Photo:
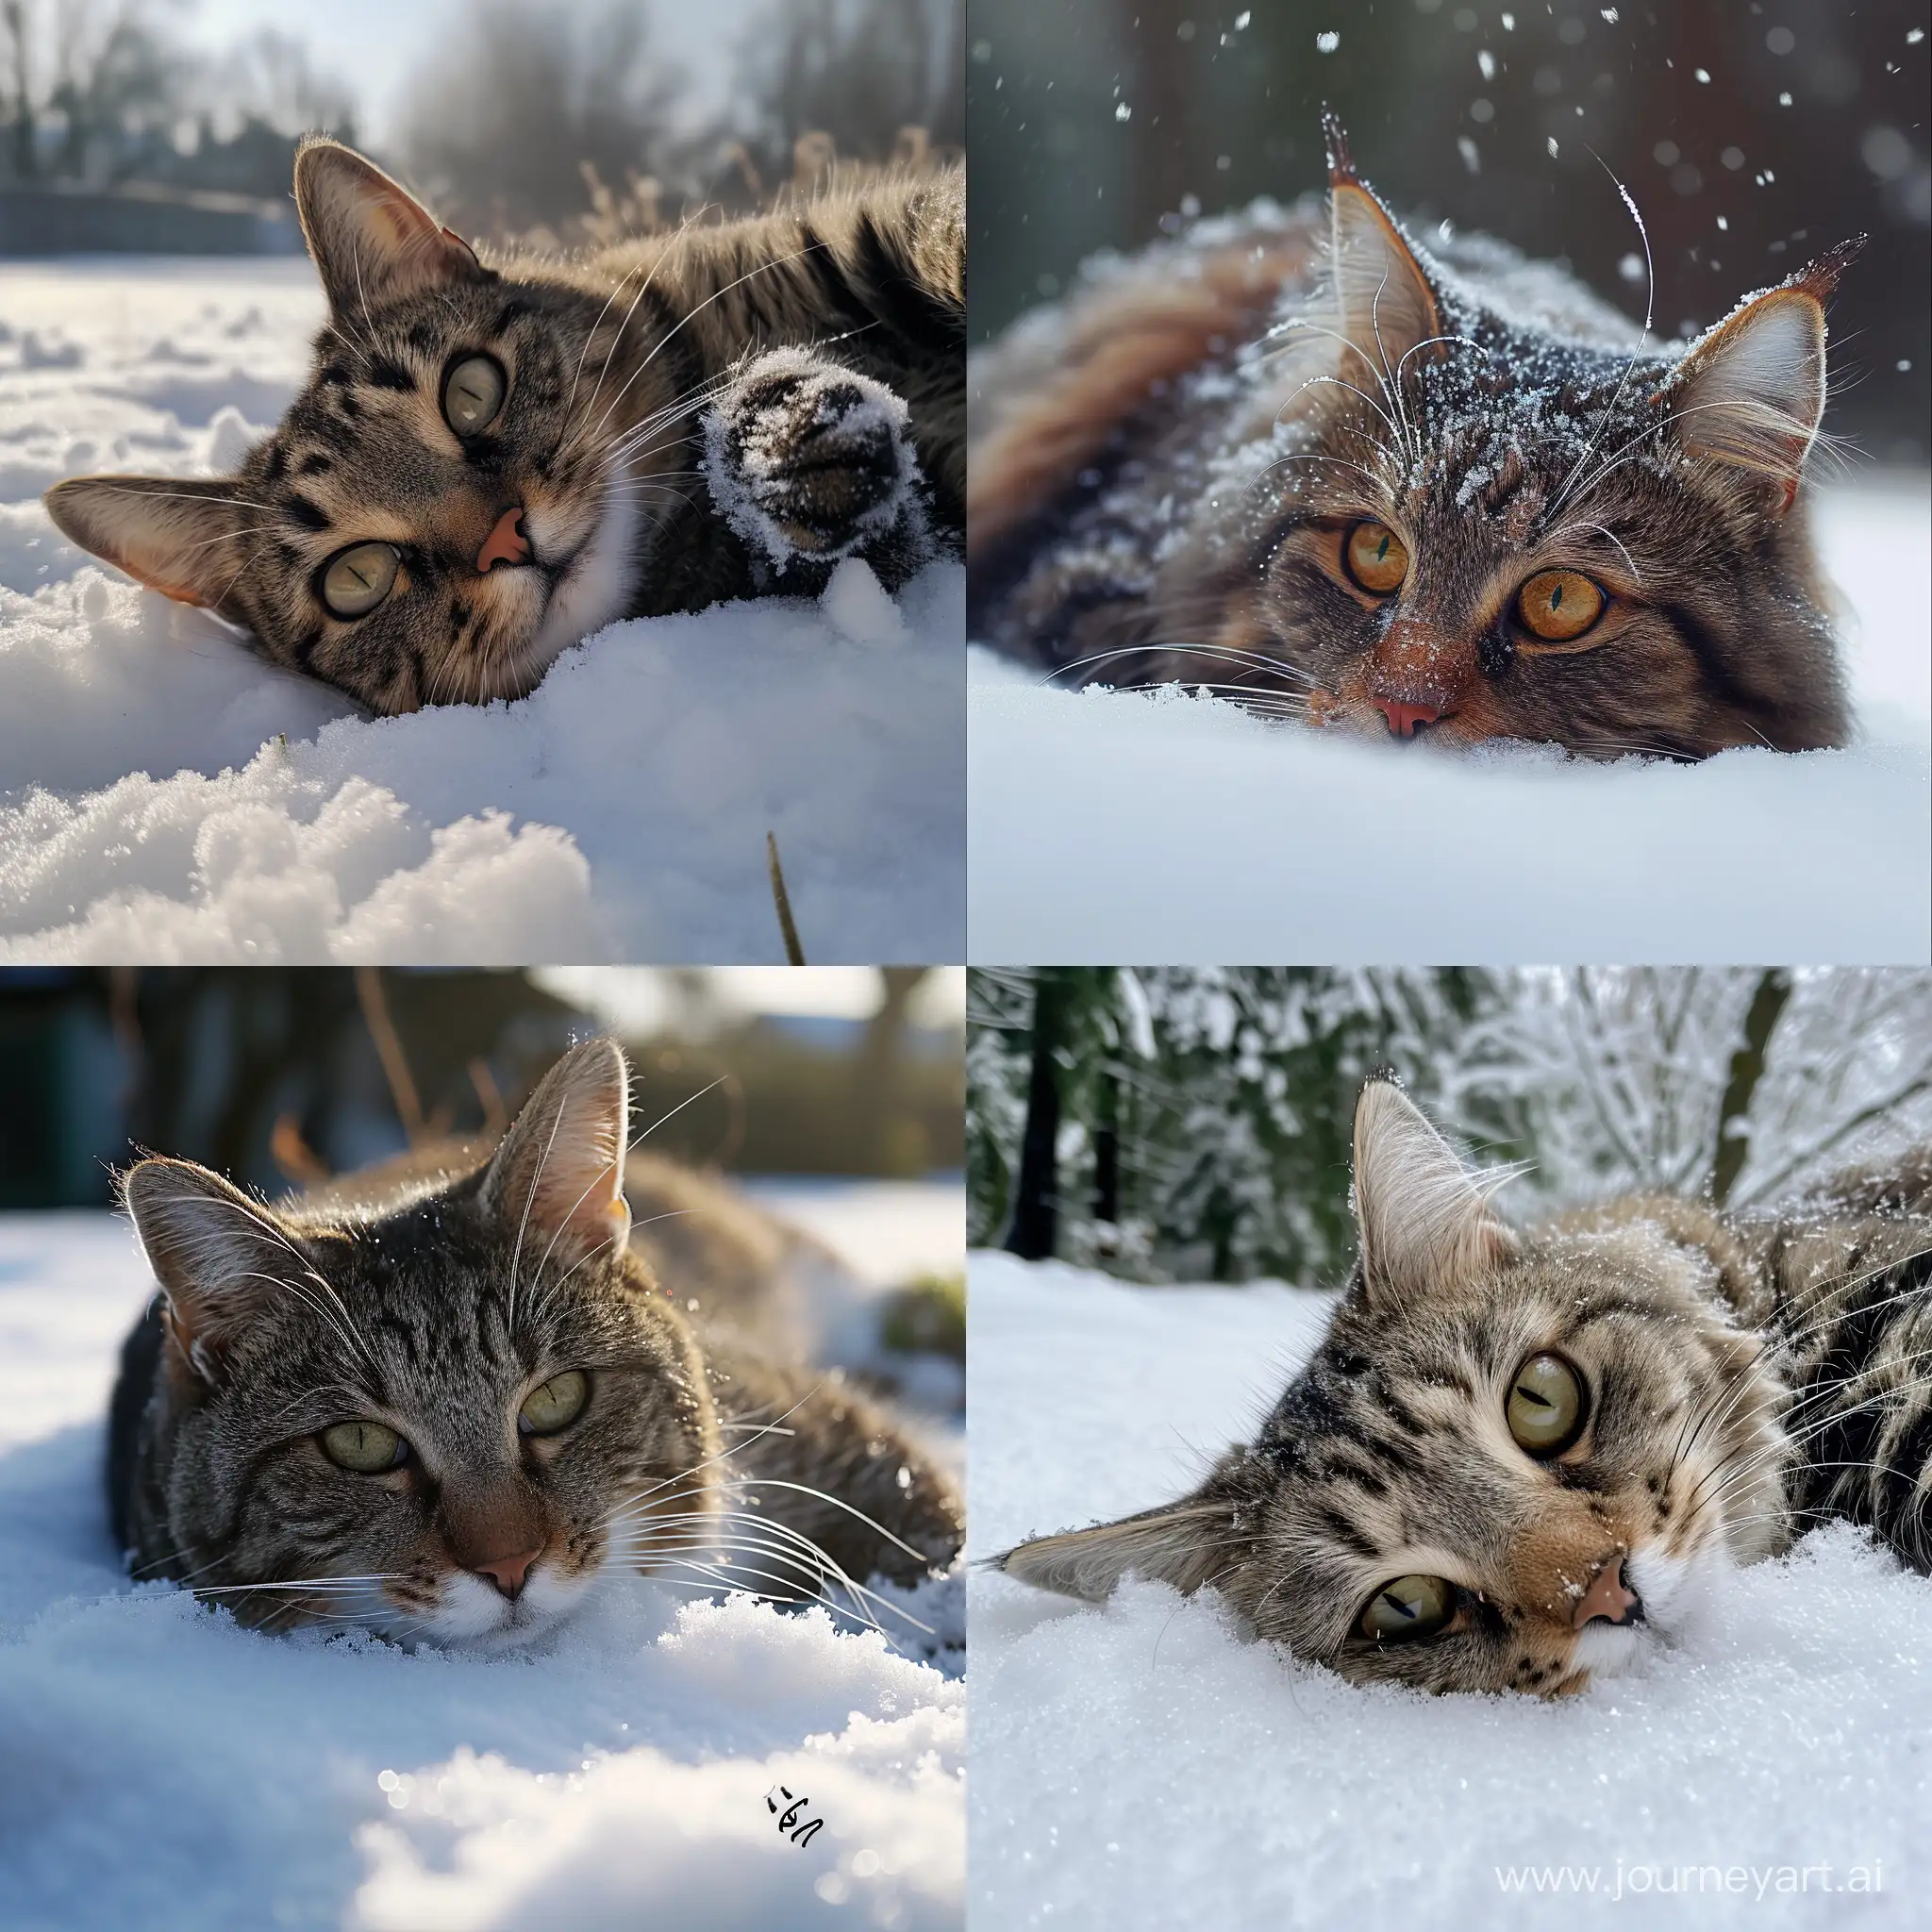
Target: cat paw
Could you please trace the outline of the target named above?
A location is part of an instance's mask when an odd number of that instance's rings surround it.
[[[798,349],[782,349],[751,360],[705,416],[705,476],[715,505],[755,557],[791,588],[813,589],[843,557],[859,555],[890,579],[904,580],[929,554],[921,479],[904,401],[882,384]]]

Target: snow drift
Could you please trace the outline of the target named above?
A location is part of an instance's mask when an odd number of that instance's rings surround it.
[[[769,960],[783,955],[766,875],[765,833],[775,832],[804,946],[814,962],[963,958],[963,572],[932,565],[893,600],[853,560],[820,598],[740,603],[691,616],[617,623],[568,654],[526,700],[372,721],[325,688],[262,663],[219,621],[135,588],[60,539],[37,498],[62,475],[116,467],[185,474],[231,466],[299,389],[322,300],[307,263],[126,262],[9,268],[0,306],[0,957],[28,959],[505,961]]]
[[[23,1932],[353,1927],[364,1932],[458,1932],[494,1927],[739,1926],[774,1932],[839,1924],[932,1932],[962,1922],[964,1688],[955,1677],[815,1611],[792,1617],[742,1597],[718,1602],[639,1580],[598,1595],[546,1652],[494,1659],[401,1651],[358,1635],[261,1637],[170,1586],[128,1587],[109,1548],[100,1491],[103,1413],[119,1339],[151,1289],[129,1229],[106,1213],[0,1217],[0,1920]],[[958,1188],[787,1194],[819,1234],[838,1240],[875,1285],[916,1258],[957,1267]],[[958,1577],[922,1587],[910,1607],[955,1642],[960,1638]],[[782,1785],[808,1805],[786,1836],[766,1799]],[[874,1216],[891,1224],[878,1255],[865,1252]]]
[[[1926,1783],[1923,1737],[1932,1718],[1932,1588],[1855,1532],[1838,1526],[1807,1538],[1790,1557],[1740,1572],[1696,1641],[1567,1704],[1363,1689],[1236,1637],[1218,1600],[1135,1581],[1096,1609],[982,1573],[972,1579],[974,1776],[969,1832],[971,1912],[984,1925],[1239,1932],[1382,1923],[1464,1926],[1549,1924],[1551,1909],[1643,1925],[1781,1924],[1918,1924]],[[1277,1286],[1141,1290],[1072,1269],[982,1253],[972,1257],[972,1553],[984,1558],[1023,1537],[1124,1513],[1176,1495],[1219,1450],[1249,1430],[1322,1332],[1328,1299]]]
[[[1279,959],[1352,963],[1611,959],[1632,963],[1794,959],[1827,963],[1918,963],[1932,956],[1932,606],[1927,606],[1931,518],[1923,477],[1823,491],[1815,515],[1828,572],[1847,598],[1851,691],[1864,736],[1850,749],[1789,756],[1740,749],[1691,767],[1634,759],[1592,765],[1542,747],[1500,746],[1461,760],[1421,744],[1375,746],[1262,720],[1224,700],[1180,690],[1067,691],[981,649],[972,652],[969,677],[972,957],[980,962]]]

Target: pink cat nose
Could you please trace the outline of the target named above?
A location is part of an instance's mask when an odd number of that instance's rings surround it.
[[[1413,738],[1423,725],[1435,724],[1446,713],[1442,708],[1421,704],[1408,703],[1391,698],[1377,697],[1372,700],[1387,718],[1391,734],[1399,738]]]
[[[1573,1619],[1574,1627],[1580,1630],[1593,1619],[1602,1618],[1614,1624],[1626,1624],[1642,1619],[1641,1598],[1624,1582],[1622,1557],[1613,1557],[1599,1570],[1575,1607]]]
[[[500,516],[479,552],[476,560],[477,574],[487,574],[494,564],[505,562],[514,565],[529,562],[532,548],[518,527],[525,514],[521,507],[511,507]]]
[[[518,1555],[504,1557],[471,1565],[475,1572],[489,1578],[498,1591],[506,1598],[514,1601],[522,1594],[529,1567],[542,1552],[540,1546]]]

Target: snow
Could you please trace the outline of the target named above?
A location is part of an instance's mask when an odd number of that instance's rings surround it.
[[[1274,958],[1384,963],[1461,958],[1505,963],[1546,960],[1922,962],[1932,957],[1932,513],[1923,477],[1825,490],[1815,512],[1826,566],[1848,604],[1848,663],[1862,738],[1849,749],[1792,756],[1740,749],[1690,767],[1633,759],[1591,765],[1541,747],[1506,746],[1457,760],[1419,744],[1370,746],[1253,717],[1224,700],[1181,691],[1060,691],[981,648],[969,653],[970,932],[977,961],[1158,959],[1173,963]]]
[[[1923,1842],[1932,1591],[1855,1533],[1836,1528],[1807,1537],[1791,1557],[1736,1573],[1702,1630],[1641,1675],[1597,1686],[1569,1703],[1366,1690],[1235,1638],[1218,1601],[1131,1580],[1105,1608],[1076,1605],[983,1572],[971,1582],[974,1752],[969,1892],[974,1923],[1008,1927],[1152,1925],[1216,1932],[1378,1924],[1396,1899],[1403,1923],[1437,1926],[1548,1924],[1550,1908],[1506,1888],[1564,1887],[1563,1911],[1624,1925],[1771,1924],[1809,1925],[1918,1924],[1913,1850]],[[1022,1537],[1155,1505],[1198,1477],[1208,1457],[1250,1428],[1321,1332],[1326,1298],[1285,1288],[1133,1290],[1066,1266],[972,1257],[972,1554],[984,1558]],[[1877,1889],[1856,1914],[1843,1895],[1857,1866]]]
[[[358,1636],[264,1638],[168,1586],[127,1587],[108,1543],[99,1477],[105,1406],[119,1341],[151,1289],[129,1229],[104,1212],[0,1216],[0,1919],[24,1932],[195,1931],[211,1925],[434,1932],[517,1926],[804,1928],[840,1924],[933,1932],[960,1924],[963,1878],[964,1685],[817,1612],[791,1617],[742,1597],[719,1603],[635,1579],[599,1594],[545,1653],[496,1659],[399,1650]],[[959,1187],[785,1183],[755,1190],[841,1247],[860,1278],[883,1282],[912,1261],[958,1264]],[[788,1839],[766,1800],[780,1785],[809,1802]],[[913,1609],[943,1618],[958,1590],[953,1579],[924,1587]]]
[[[34,959],[495,961],[628,959],[762,961],[782,954],[766,873],[765,832],[774,831],[804,946],[814,963],[963,957],[963,572],[931,564],[891,599],[849,558],[822,602],[788,597],[610,626],[563,658],[525,701],[368,720],[325,688],[262,663],[218,620],[138,589],[61,540],[37,498],[64,475],[117,467],[189,474],[225,467],[275,420],[303,379],[321,299],[308,264],[117,260],[9,267],[0,303],[0,958]]]

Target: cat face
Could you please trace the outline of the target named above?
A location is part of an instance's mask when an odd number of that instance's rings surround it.
[[[1777,1546],[1780,1391],[1752,1340],[1715,1315],[1707,1264],[1638,1222],[1515,1236],[1490,1213],[1480,1189],[1398,1088],[1374,1083],[1357,1108],[1355,1182],[1362,1263],[1322,1343],[1250,1445],[1232,1452],[1192,1497],[1122,1523],[1020,1546],[1005,1561],[1011,1574],[1079,1595],[1103,1595],[1127,1568],[1192,1589],[1211,1581],[1244,1613],[1255,1632],[1359,1682],[1395,1682],[1435,1691],[1517,1690],[1557,1696],[1630,1666],[1647,1644],[1670,1638],[1728,1564]]]
[[[530,1641],[576,1607],[607,1569],[628,1565],[647,1524],[668,1531],[653,1548],[689,1550],[702,1540],[684,1529],[709,1510],[720,1437],[702,1371],[684,1325],[625,1251],[630,1221],[620,1188],[626,1122],[623,1057],[608,1041],[589,1041],[558,1063],[487,1167],[378,1204],[272,1212],[192,1163],[150,1158],[130,1171],[125,1196],[165,1295],[163,1372],[175,1433],[165,1499],[177,1574],[248,1622],[275,1628],[353,1622],[405,1641],[494,1646]]]
[[[378,713],[525,694],[566,647],[626,611],[645,535],[639,504],[676,458],[676,438],[651,438],[641,427],[673,397],[675,354],[638,373],[608,358],[626,322],[636,337],[658,314],[647,296],[634,309],[562,285],[490,268],[397,185],[345,147],[314,141],[296,158],[295,198],[329,305],[310,381],[279,425],[228,479],[105,476],[70,479],[47,493],[49,514],[66,536],[155,589],[247,627],[274,660],[328,682]]]
[[[1497,738],[1552,741],[1595,758],[1638,753],[1692,758],[1745,743],[1794,750],[1843,742],[1847,725],[1840,676],[1799,494],[1824,401],[1824,304],[1856,242],[1752,300],[1695,345],[1638,352],[1606,310],[1474,249],[1474,273],[1457,277],[1417,253],[1352,169],[1332,125],[1337,154],[1324,303],[1291,315],[1267,342],[1242,458],[1224,467],[1198,538],[1166,568],[1158,597],[1176,632],[1210,640],[1187,675],[1291,695],[1311,723],[1360,735],[1464,746]]]

